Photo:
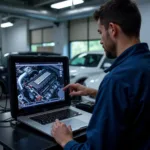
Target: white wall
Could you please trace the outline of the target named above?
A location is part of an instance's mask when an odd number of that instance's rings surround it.
[[[30,20],[29,23],[29,29],[31,30],[47,27],[53,27],[54,32],[53,33],[53,37],[55,44],[54,52],[59,53],[63,55],[68,56],[68,33],[67,22],[62,22],[58,24],[60,25],[56,26],[53,22],[41,20]]]
[[[60,23],[59,27],[56,27],[55,25],[54,32],[54,36],[53,34],[54,38],[55,46],[54,50],[56,53],[60,53],[65,56],[68,56],[68,33],[67,22],[63,22],[65,23]]]
[[[2,29],[2,44],[3,54],[9,52],[23,51],[27,51],[29,50],[28,46],[27,29],[27,21],[25,20],[21,20],[17,21],[13,27]]]
[[[148,4],[139,5],[141,6],[139,7],[142,15],[142,19],[141,34],[141,41],[143,42],[147,42],[150,48],[150,8],[149,10],[150,6],[150,3],[146,3]]]
[[[3,54],[8,52],[21,51],[29,51],[29,44],[28,29],[31,30],[37,29],[40,28],[49,27],[54,26],[54,41],[56,45],[55,46],[54,51],[63,55],[68,55],[68,50],[67,46],[68,40],[68,36],[67,23],[60,23],[58,27],[51,22],[50,21],[38,20],[28,20],[30,21],[24,20],[20,20],[16,22],[15,22],[14,26],[9,28],[3,29],[2,32],[2,44]]]
[[[29,29],[31,30],[40,28],[49,27],[54,25],[52,22],[43,20],[29,20]]]

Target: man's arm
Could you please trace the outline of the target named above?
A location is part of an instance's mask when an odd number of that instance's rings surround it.
[[[91,96],[96,97],[98,91],[97,90],[92,88],[88,88],[78,83],[74,83],[76,84],[69,84],[62,89],[64,90],[69,89],[71,97],[72,96],[87,96],[87,95]]]
[[[98,92],[98,90],[91,88],[87,88],[87,91],[88,95],[94,97],[92,98],[96,98],[96,96]]]
[[[129,114],[128,113],[128,85],[126,85],[122,82],[112,78],[113,79],[108,79],[101,84],[97,97],[97,101],[93,112],[93,115],[90,121],[87,131],[87,141],[84,143],[80,144],[71,139],[65,144],[64,145],[64,150],[114,150],[123,149],[124,143],[123,144],[124,141],[122,137],[126,137],[124,135],[126,130],[127,120]],[[65,134],[63,138],[64,140],[65,138]],[[59,137],[53,137],[57,139]]]
[[[70,141],[65,145],[64,150],[112,150],[123,149],[124,136],[127,123],[125,119],[129,117],[128,110],[128,85],[124,85],[124,83],[115,79],[112,78],[105,82],[100,87],[99,92],[97,96],[97,103],[94,110],[87,132],[87,140],[84,144],[80,144],[74,141]]]

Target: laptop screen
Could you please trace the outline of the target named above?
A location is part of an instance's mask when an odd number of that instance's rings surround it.
[[[30,64],[21,62],[23,63],[15,63],[17,88],[17,92],[18,106],[19,110],[30,107],[53,103],[56,102],[64,101],[65,99],[65,94],[63,90],[62,89],[64,86],[64,75],[63,64],[62,62],[44,63],[34,63]]]

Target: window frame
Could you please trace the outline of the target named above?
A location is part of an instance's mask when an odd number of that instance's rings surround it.
[[[70,50],[69,48],[70,52],[70,56],[68,57],[72,58],[75,56],[72,57],[72,52],[71,43],[74,42],[81,42],[79,41],[83,42],[87,42],[87,51],[83,51],[85,52],[89,52],[89,51],[93,52],[90,50],[90,42],[93,41],[99,41],[100,43],[100,39],[93,39],[91,40],[82,40],[70,41],[69,44]],[[94,51],[98,51],[100,50],[96,50]],[[82,51],[81,52],[82,54]]]
[[[29,51],[32,52],[32,45],[42,45],[44,48],[43,44],[46,43],[54,43],[55,45],[55,42],[54,41],[48,42],[44,42],[43,35],[44,29],[53,28],[53,26],[46,26],[48,27],[38,28],[29,30],[29,43],[30,47],[29,45]],[[32,31],[36,31],[37,30],[42,30],[42,35],[41,33],[42,38],[42,42],[40,43],[32,43],[32,38],[31,40],[32,34],[31,36],[32,32]]]

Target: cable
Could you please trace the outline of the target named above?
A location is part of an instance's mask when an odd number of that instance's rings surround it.
[[[6,126],[5,124],[4,126],[0,125],[0,128],[7,128],[12,126],[10,125]]]
[[[2,98],[3,92],[1,90],[0,96],[0,100]],[[1,86],[1,88],[2,88],[2,87]]]
[[[11,117],[8,118],[3,120],[0,120],[0,128],[6,128],[11,127],[12,123],[12,122],[15,120]],[[10,108],[7,108],[8,102],[8,96],[6,93],[5,98],[5,102],[6,100],[5,105],[5,106],[0,105],[1,110],[0,108],[0,114],[10,111]],[[2,99],[2,95],[0,95],[1,100]],[[9,123],[9,124],[8,125],[8,123]]]
[[[11,117],[9,118],[8,118],[4,120],[0,120],[0,123],[7,123],[15,120]]]
[[[4,128],[11,127],[12,126],[12,122],[15,121],[12,117],[10,117],[4,120],[0,120],[0,128]],[[7,123],[10,123],[10,125],[7,125]]]
[[[3,108],[1,109],[0,110],[0,113],[2,113],[10,111],[10,108],[7,108],[8,99],[8,95],[6,93],[5,98],[6,101],[5,106],[0,105],[0,108]],[[1,95],[0,97],[2,97]]]
[[[8,100],[7,93],[5,98],[6,98],[5,108],[5,112],[6,112],[7,106],[7,102]]]

